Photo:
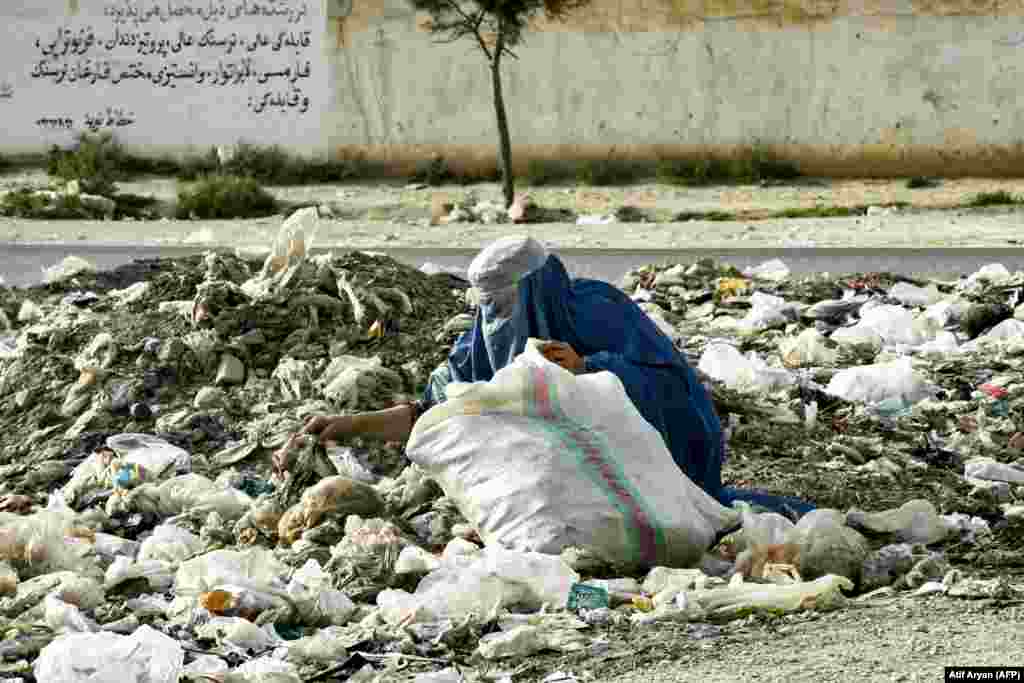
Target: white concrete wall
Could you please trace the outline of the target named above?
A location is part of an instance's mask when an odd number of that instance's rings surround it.
[[[530,32],[517,60],[506,60],[505,92],[517,166],[530,158],[607,157],[645,158],[763,142],[813,171],[861,174],[911,172],[1024,173],[1024,89],[1020,84],[1024,36],[1024,0],[1001,0],[999,16],[983,15],[973,0],[596,0],[571,23]],[[243,141],[281,144],[299,153],[362,153],[372,158],[407,161],[434,153],[493,164],[495,138],[489,76],[478,50],[470,43],[435,45],[405,0],[7,0],[1,7],[0,152],[38,151],[46,144],[70,142],[73,131],[110,124],[126,144],[152,153],[201,151],[213,144]],[[259,39],[275,42],[282,35],[309,43],[275,51]],[[217,42],[237,36],[240,46],[204,44],[208,34]],[[264,98],[285,100],[258,111]],[[301,73],[293,85],[281,72]],[[193,68],[210,76],[198,84]],[[240,68],[242,76],[218,80]],[[111,40],[120,34],[135,46]]]
[[[124,145],[153,153],[204,151],[212,145],[237,142],[279,143],[301,153],[326,153],[320,124],[328,101],[323,0],[5,0],[2,7],[0,90],[0,150],[7,152],[39,152],[43,145],[70,143],[76,130],[114,130]]]
[[[517,165],[529,158],[603,157],[650,158],[666,154],[723,150],[760,141],[814,169],[864,174],[896,172],[1024,172],[1024,89],[1020,82],[1024,40],[1024,6],[1007,7],[1001,16],[977,15],[976,2],[949,0],[927,4],[905,0],[858,8],[852,0],[836,1],[828,17],[790,19],[771,13],[726,16],[709,1],[678,28],[658,22],[654,6],[633,8],[629,0],[595,0],[594,8],[581,10],[581,21],[529,33],[517,60],[506,60],[504,85]],[[478,159],[494,153],[495,129],[488,70],[478,50],[468,41],[450,45],[433,44],[403,0],[376,0],[377,12],[360,17],[359,30],[348,35],[345,49],[333,49],[329,69],[337,86],[324,128],[333,148],[397,160],[439,152],[450,158]]]

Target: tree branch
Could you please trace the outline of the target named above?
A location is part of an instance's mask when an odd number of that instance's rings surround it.
[[[483,11],[481,9],[476,22],[464,12],[457,0],[446,0],[448,6],[460,15],[463,19],[467,27],[472,27],[472,32],[476,38],[478,44],[485,54],[489,61],[494,59],[489,49],[488,49],[479,32],[479,27]],[[471,32],[468,30],[461,35],[467,35]]]

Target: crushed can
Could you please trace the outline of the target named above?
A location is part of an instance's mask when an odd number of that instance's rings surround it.
[[[571,611],[577,611],[582,609],[586,609],[590,610],[594,609],[607,608],[610,606],[610,598],[609,594],[605,589],[578,583],[574,583],[571,587],[568,598],[567,608]]]

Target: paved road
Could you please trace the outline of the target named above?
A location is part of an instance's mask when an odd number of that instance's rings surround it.
[[[923,276],[950,278],[972,273],[985,264],[1000,262],[1012,271],[1024,270],[1024,250],[1011,248],[909,249],[849,249],[782,248],[776,249],[672,250],[637,251],[566,249],[557,252],[576,276],[592,277],[616,283],[630,268],[649,263],[679,263],[707,257],[725,260],[741,268],[758,264],[772,258],[781,258],[794,273],[886,271]],[[0,243],[0,274],[8,285],[22,286],[41,282],[43,270],[71,254],[84,258],[103,270],[140,258],[171,257],[204,252],[202,247],[133,247],[76,242],[66,243]],[[466,269],[477,250],[394,249],[383,251],[401,261],[417,267],[429,262],[448,268]]]

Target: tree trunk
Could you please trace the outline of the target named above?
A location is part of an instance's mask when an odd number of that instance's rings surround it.
[[[506,111],[503,97],[500,68],[502,54],[504,47],[504,23],[499,20],[496,42],[490,66],[491,70],[494,104],[499,136],[499,162],[502,170],[503,190],[506,209],[510,207],[514,200],[514,190],[511,159],[511,144]]]

